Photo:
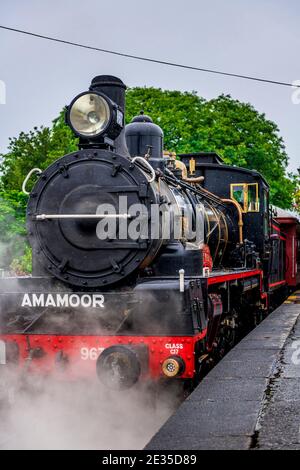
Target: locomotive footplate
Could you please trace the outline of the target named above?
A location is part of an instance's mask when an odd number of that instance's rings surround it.
[[[68,288],[55,279],[38,277],[20,277],[0,279],[0,329],[1,333],[24,334],[40,333],[45,334],[86,334],[93,335],[102,334],[113,335],[117,334],[124,335],[132,334],[141,335],[180,335],[184,334],[189,335],[198,334],[206,328],[207,308],[206,298],[207,286],[207,278],[185,278],[183,293],[180,291],[179,280],[175,278],[143,278],[134,288],[105,290],[84,290]]]

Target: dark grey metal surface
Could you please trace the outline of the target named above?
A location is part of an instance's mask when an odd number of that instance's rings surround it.
[[[202,382],[146,446],[146,450],[167,450],[188,449],[192,450],[211,449],[300,448],[299,428],[300,424],[300,365],[292,364],[291,353],[295,351],[293,341],[300,339],[300,305],[289,300],[270,315],[253,331],[246,337],[207,375]]]

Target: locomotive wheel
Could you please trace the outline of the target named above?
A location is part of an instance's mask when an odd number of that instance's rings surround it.
[[[112,346],[103,351],[97,360],[96,369],[99,380],[107,387],[114,390],[122,390],[130,388],[138,381],[141,371],[141,366],[137,354],[132,350],[127,347],[121,346]]]

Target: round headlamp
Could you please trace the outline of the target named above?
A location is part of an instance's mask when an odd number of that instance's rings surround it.
[[[108,100],[103,96],[97,93],[90,92],[86,92],[76,97],[70,105],[68,113],[68,118],[70,126],[77,135],[85,137],[95,137],[102,134],[109,126],[112,116],[112,107]]]

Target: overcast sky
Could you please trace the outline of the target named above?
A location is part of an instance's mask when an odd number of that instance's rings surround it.
[[[136,0],[0,0],[0,24],[117,51],[208,68],[290,82],[300,79],[299,55],[300,51],[300,2],[296,0]],[[110,74],[118,76],[129,86],[153,86],[165,89],[196,90],[198,94],[208,99],[227,93],[240,100],[252,103],[258,110],[277,123],[285,142],[290,160],[290,170],[300,166],[300,106],[292,103],[292,89],[268,84],[264,84],[132,60],[55,43],[7,31],[0,30],[0,79],[6,83],[6,104],[0,104],[0,152],[4,152],[8,144],[8,137],[18,135],[20,131],[27,131],[37,124],[49,125],[64,105],[69,103],[76,94],[88,88],[91,78],[100,74]]]

